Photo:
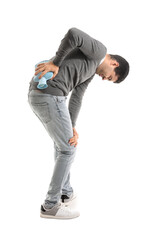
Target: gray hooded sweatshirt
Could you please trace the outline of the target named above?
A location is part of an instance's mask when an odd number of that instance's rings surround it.
[[[93,38],[84,32],[76,28],[70,28],[61,41],[60,45],[57,52],[55,56],[50,59],[56,66],[59,66],[59,71],[53,80],[47,80],[48,87],[45,89],[39,91],[57,96],[67,96],[71,90],[72,92],[69,101],[68,107],[73,127],[75,127],[77,118],[80,110],[84,93],[87,88],[88,84],[90,83],[94,76],[97,68],[104,59],[107,52],[107,48],[99,41]],[[32,77],[30,84],[29,91],[37,89],[37,84],[39,83],[34,82]]]

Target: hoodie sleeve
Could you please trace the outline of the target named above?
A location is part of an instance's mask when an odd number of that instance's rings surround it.
[[[107,49],[101,42],[93,38],[86,33],[76,28],[70,28],[63,38],[54,58],[52,61],[55,65],[60,67],[63,60],[73,49],[78,48],[82,51],[84,55],[89,58],[95,60],[100,60],[106,55]]]
[[[81,108],[82,102],[83,97],[86,90],[94,75],[88,79],[84,82],[76,86],[72,91],[72,93],[69,100],[69,105],[68,107],[71,119],[72,125],[72,127],[75,127],[77,118],[78,118],[79,112]]]

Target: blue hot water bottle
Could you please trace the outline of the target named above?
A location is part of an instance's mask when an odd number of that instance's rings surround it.
[[[38,74],[34,76],[33,80],[35,81],[33,82],[39,82],[39,84],[37,86],[38,89],[44,89],[48,87],[47,82],[47,80],[51,79],[53,75],[53,72],[47,72],[41,79],[37,78],[41,75],[42,72],[38,73]],[[48,60],[43,60],[45,61],[42,61],[36,64],[35,67],[36,68],[38,64],[42,63],[49,62]]]

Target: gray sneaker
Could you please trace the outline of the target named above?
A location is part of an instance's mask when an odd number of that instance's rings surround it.
[[[80,216],[80,213],[77,211],[73,210],[61,203],[59,203],[54,206],[54,207],[50,209],[46,209],[42,204],[41,206],[41,210],[40,217],[45,218],[62,219],[70,219],[75,218]]]

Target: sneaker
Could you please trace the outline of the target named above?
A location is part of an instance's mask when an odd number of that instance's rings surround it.
[[[75,218],[80,216],[80,213],[77,211],[73,210],[61,203],[59,203],[54,206],[54,207],[50,209],[46,209],[42,204],[41,206],[41,210],[40,217],[45,218],[62,219],[70,219]]]
[[[61,195],[61,199],[62,203],[68,203],[75,199],[76,197],[76,196],[73,192],[72,194],[69,198],[67,195]]]

